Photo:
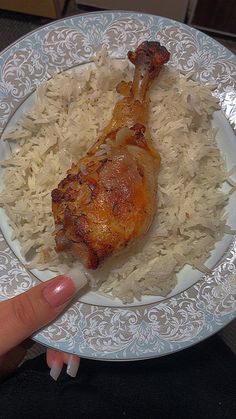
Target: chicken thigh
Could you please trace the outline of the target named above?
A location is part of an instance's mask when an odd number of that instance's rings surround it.
[[[157,175],[160,164],[160,157],[158,152],[154,150],[148,130],[148,102],[145,98],[152,81],[157,77],[163,65],[168,61],[170,56],[167,50],[157,42],[144,42],[133,52],[128,52],[128,57],[135,67],[134,78],[132,82],[121,82],[117,87],[117,91],[124,97],[118,101],[114,108],[111,121],[105,128],[96,143],[88,150],[87,154],[69,169],[66,176],[52,192],[52,210],[56,226],[55,240],[57,252],[68,251],[80,259],[87,268],[96,269],[105,258],[122,250],[146,233],[150,226],[156,211],[157,193]]]

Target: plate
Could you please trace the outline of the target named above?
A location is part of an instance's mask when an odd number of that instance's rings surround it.
[[[171,65],[183,72],[192,72],[194,78],[202,83],[216,83],[214,94],[219,98],[222,110],[215,115],[214,122],[218,129],[217,140],[220,148],[224,149],[228,169],[236,164],[236,146],[234,129],[236,124],[236,59],[232,53],[204,34],[178,22],[157,16],[130,12],[95,12],[53,22],[25,36],[2,52],[0,56],[0,127],[1,133],[14,122],[32,100],[36,87],[44,80],[50,77],[51,72],[59,72],[91,62],[93,56],[102,45],[106,45],[111,56],[115,58],[124,58],[128,50],[134,48],[143,40],[157,40],[166,46],[171,53]],[[235,317],[236,305],[236,237],[225,235],[212,256],[208,261],[209,274],[205,275],[190,271],[185,272],[186,281],[184,287],[177,288],[168,298],[161,299],[148,297],[132,305],[123,305],[119,302],[110,303],[96,296],[92,299],[76,301],[58,320],[34,335],[34,339],[44,345],[68,352],[75,353],[83,357],[111,360],[135,360],[165,355],[183,349],[200,341],[216,332],[227,324]],[[0,256],[0,299],[7,299],[34,286],[40,280],[31,272],[27,271],[21,259],[16,245],[10,241],[9,230],[1,215]],[[235,193],[230,200],[231,210],[229,220],[231,227],[236,229],[236,221],[233,210],[236,204]],[[4,158],[4,150],[1,146],[0,159]]]

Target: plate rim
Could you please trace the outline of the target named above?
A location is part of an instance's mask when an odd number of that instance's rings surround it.
[[[0,57],[17,45],[34,34],[51,27],[56,27],[62,23],[82,18],[104,15],[114,16],[121,19],[124,15],[140,17],[150,17],[158,21],[159,19],[176,25],[180,28],[187,28],[187,31],[193,34],[196,32],[209,39],[209,42],[217,43],[220,47],[228,52],[236,62],[236,57],[226,48],[217,41],[216,41],[209,36],[196,29],[189,26],[181,22],[178,22],[172,19],[151,14],[128,11],[121,11],[118,10],[114,11],[102,11],[80,14],[58,20],[42,26],[26,34],[0,52]],[[178,348],[174,350],[172,349],[163,352],[145,356],[137,355],[133,358],[129,356],[114,357],[112,352],[105,353],[105,356],[99,357],[98,353],[94,352],[92,356],[86,356],[86,352],[79,355],[89,358],[105,360],[138,360],[167,355],[168,354],[173,353],[191,346],[217,332],[232,320],[232,316],[229,316],[228,320],[222,325],[216,325],[216,329],[206,335],[201,336],[198,334],[196,339],[186,341]],[[46,346],[53,347],[59,349],[61,345],[58,346],[54,344],[47,337],[46,339],[42,331],[34,335],[34,340]],[[161,302],[146,304],[142,306],[110,307],[110,309],[125,311],[127,307],[130,311],[137,309],[140,310],[141,307],[152,307],[163,303]],[[69,352],[80,354],[77,349],[75,353],[71,347]],[[235,239],[232,243],[232,247],[236,246]],[[65,351],[64,346],[61,350]],[[179,293],[184,295],[185,292]],[[197,282],[203,282],[201,280]],[[169,298],[165,299],[169,301]],[[50,345],[50,341],[52,345]]]

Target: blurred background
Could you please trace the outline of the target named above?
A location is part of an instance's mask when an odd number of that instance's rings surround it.
[[[111,0],[42,0],[38,1],[32,0],[0,0],[0,51],[23,35],[53,20],[81,13],[86,13],[99,10],[107,10],[112,9],[137,11],[150,13],[171,18],[183,22],[201,30],[212,36],[236,54],[236,0],[170,0]]]

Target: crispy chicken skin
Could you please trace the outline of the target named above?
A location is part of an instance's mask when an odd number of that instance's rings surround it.
[[[148,231],[156,211],[157,174],[160,164],[160,157],[157,151],[153,149],[147,126],[148,120],[148,103],[145,99],[146,93],[152,82],[158,75],[162,67],[169,59],[169,52],[157,42],[144,42],[133,52],[128,52],[128,58],[135,66],[135,70],[133,82],[121,82],[117,87],[117,91],[124,96],[115,106],[110,123],[105,128],[97,141],[77,164],[73,164],[67,175],[52,192],[52,210],[56,226],[55,238],[57,252],[69,251],[81,260],[87,268],[96,269],[107,256],[119,252]]]

